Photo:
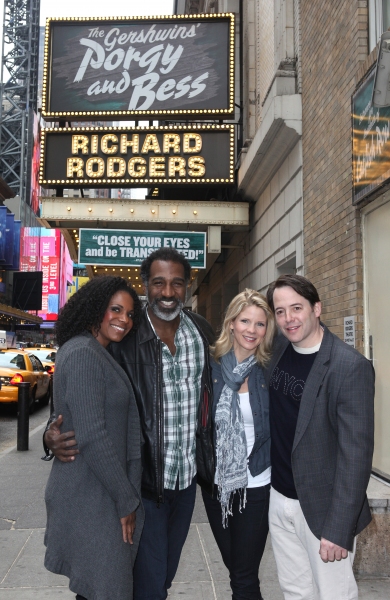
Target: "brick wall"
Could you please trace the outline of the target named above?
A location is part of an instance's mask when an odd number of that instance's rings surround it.
[[[329,0],[321,3],[310,0],[301,0],[302,67],[303,147],[304,249],[305,274],[317,287],[322,298],[324,320],[338,336],[343,337],[343,316],[355,315],[357,320],[356,329],[357,348],[362,351],[363,321],[363,298],[362,245],[359,212],[352,205],[351,97],[354,90],[359,66],[367,57],[367,1]]]

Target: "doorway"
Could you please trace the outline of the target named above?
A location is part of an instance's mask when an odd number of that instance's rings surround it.
[[[373,464],[373,471],[390,479],[390,370],[389,366],[390,354],[390,320],[388,314],[388,307],[390,296],[390,276],[386,266],[390,265],[390,201],[380,206],[369,208],[363,218],[364,262],[365,294],[365,340],[366,356],[372,359],[376,375],[375,408],[375,444]]]

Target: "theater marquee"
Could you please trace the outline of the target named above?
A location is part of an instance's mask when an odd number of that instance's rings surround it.
[[[159,120],[172,118],[191,119],[231,117],[234,113],[234,15],[230,13],[217,14],[179,15],[160,17],[110,18],[64,18],[47,20],[45,37],[42,112],[43,117],[48,120],[116,120],[123,118],[158,116]]]
[[[82,185],[112,187],[140,186],[144,187],[153,184],[164,185],[181,184],[234,184],[234,125],[208,125],[190,127],[177,125],[145,128],[139,127],[132,128],[100,127],[55,128],[42,130],[39,182],[42,187],[65,186],[70,188]]]

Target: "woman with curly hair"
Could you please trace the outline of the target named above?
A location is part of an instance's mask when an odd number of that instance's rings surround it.
[[[223,323],[221,333],[212,351],[213,413],[216,461],[215,486],[213,497],[202,489],[203,498],[210,525],[225,564],[229,571],[233,600],[262,600],[258,572],[268,533],[268,515],[270,484],[270,447],[269,398],[262,368],[269,361],[275,329],[274,316],[262,294],[250,289],[246,289],[230,302]]]
[[[70,580],[69,586],[79,600],[132,600],[132,570],[143,525],[143,510],[140,491],[141,469],[141,439],[138,413],[132,388],[128,377],[107,350],[108,343],[121,341],[138,322],[141,308],[137,293],[121,277],[100,277],[88,282],[71,297],[60,313],[57,324],[57,339],[59,346],[54,377],[54,404],[56,413],[62,416],[63,429],[74,431],[78,444],[79,453],[76,460],[64,463],[55,458],[47,485],[45,496],[47,515],[45,566],[49,571],[67,576]]]

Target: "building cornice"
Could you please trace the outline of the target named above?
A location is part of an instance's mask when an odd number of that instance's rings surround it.
[[[263,120],[253,140],[241,162],[238,174],[238,188],[245,198],[257,200],[260,195],[289,153],[302,136],[302,103],[300,94],[288,94],[278,96],[268,97],[266,105]]]

